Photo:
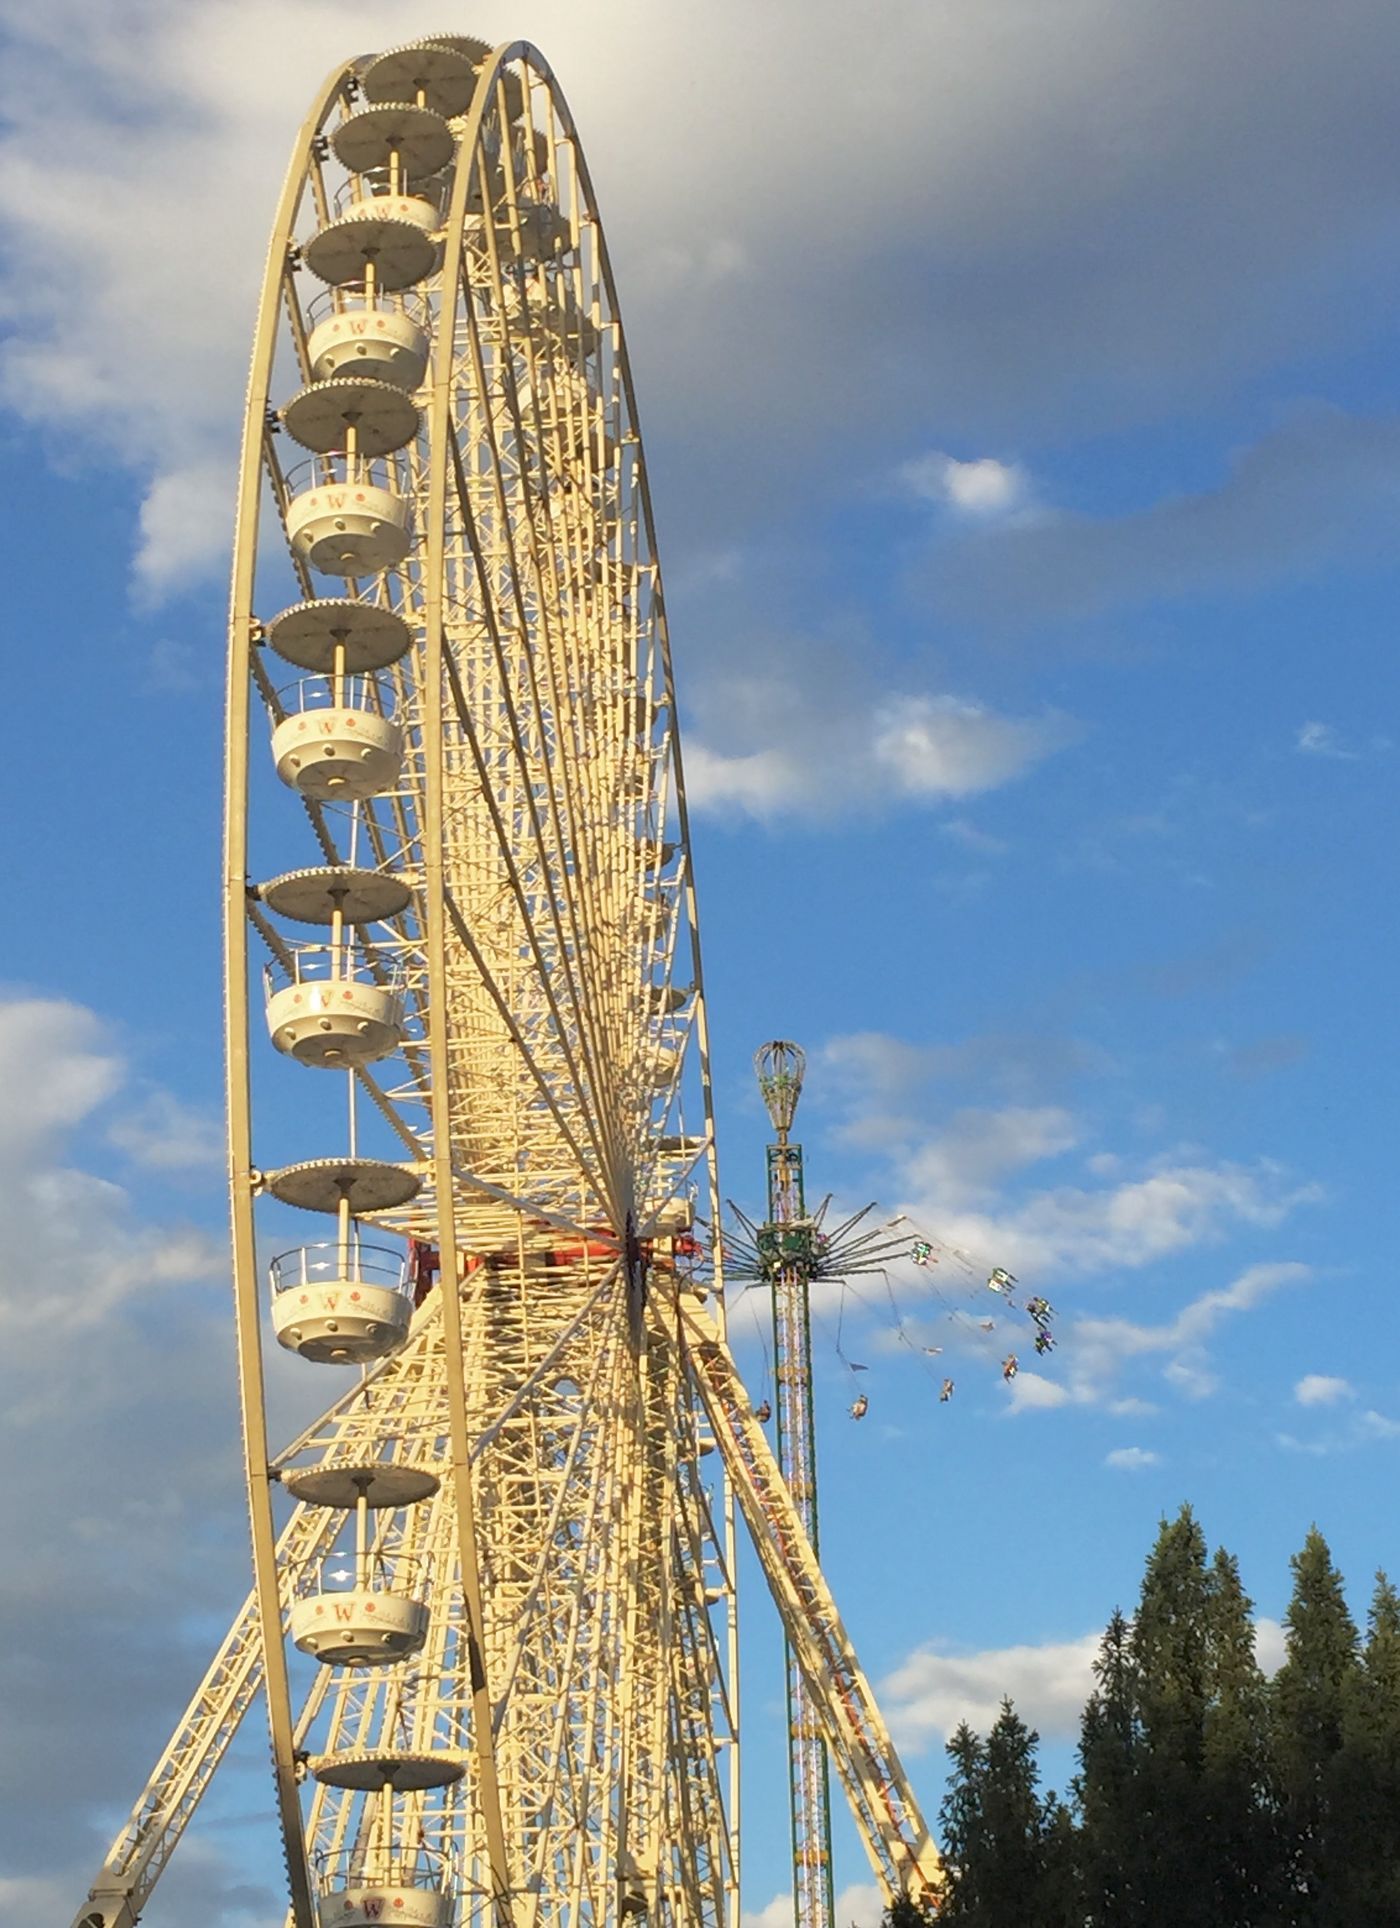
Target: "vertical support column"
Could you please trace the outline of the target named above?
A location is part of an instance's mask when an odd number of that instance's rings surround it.
[[[768,1222],[784,1261],[773,1280],[773,1314],[778,1458],[796,1510],[815,1553],[819,1550],[815,1429],[812,1392],[809,1292],[810,1244],[807,1236],[802,1147],[788,1141],[786,1129],[779,1127],[778,1142],[768,1147]],[[829,1768],[825,1743],[807,1684],[790,1642],[785,1641],[785,1659],[796,1928],[834,1928],[834,1890],[830,1848]]]

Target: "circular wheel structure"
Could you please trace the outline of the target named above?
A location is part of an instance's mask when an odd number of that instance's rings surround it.
[[[634,1915],[681,1928],[730,1928],[738,1921],[735,1516],[741,1514],[881,1892],[938,1898],[942,1865],[725,1339],[720,1251],[695,1241],[696,1206],[720,1223],[699,952],[674,698],[645,470],[618,310],[592,190],[566,105],[537,51],[442,35],[353,61],[332,73],[301,130],[276,218],[257,320],[239,487],[229,652],[225,877],[228,1101],[234,1294],[255,1585],[104,1861],[73,1928],[133,1928],[246,1713],[265,1693],[293,1927],[604,1928]],[[279,1407],[319,1380],[333,1403],[286,1448],[269,1447],[266,1377],[276,1363]]]
[[[592,190],[567,107],[538,52],[444,35],[354,61],[331,76],[300,134],[277,217],[257,324],[239,496],[230,644],[226,867],[229,1099],[236,1293],[255,1579],[283,1839],[297,1923],[608,1922],[638,1912],[701,1924],[736,1919],[727,1744],[734,1740],[732,1538],[724,1486],[698,1464],[713,1443],[680,1354],[695,1205],[717,1209],[695,911],[666,629],[640,437],[616,299]],[[266,1437],[264,1370],[274,1339],[308,1376],[329,1364],[364,1376],[276,1463]]]

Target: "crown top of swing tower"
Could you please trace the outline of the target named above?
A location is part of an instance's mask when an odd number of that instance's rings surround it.
[[[785,1140],[791,1128],[802,1090],[805,1071],[805,1055],[800,1046],[788,1040],[774,1040],[762,1045],[755,1055],[754,1065],[766,1109],[780,1140]]]

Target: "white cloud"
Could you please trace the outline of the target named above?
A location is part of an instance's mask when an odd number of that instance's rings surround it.
[[[912,798],[959,798],[984,792],[1008,782],[1072,739],[1075,730],[1065,717],[1051,715],[1035,720],[1007,718],[975,703],[948,696],[895,697],[878,706],[874,718],[873,755],[878,766],[893,777],[901,793]]]
[[[1023,505],[1030,493],[1029,476],[1019,464],[988,457],[962,461],[937,450],[902,465],[899,477],[915,495],[940,504],[969,517],[988,518],[1007,514]]]
[[[873,1883],[849,1884],[838,1892],[834,1899],[834,1917],[836,1928],[878,1928],[884,1914],[886,1903],[881,1890]]]
[[[1111,1393],[1118,1376],[1136,1362],[1164,1356],[1162,1378],[1178,1392],[1191,1399],[1207,1398],[1220,1384],[1204,1350],[1206,1342],[1225,1319],[1263,1307],[1277,1292],[1306,1282],[1312,1275],[1309,1266],[1294,1262],[1250,1266],[1225,1287],[1201,1293],[1169,1320],[1155,1326],[1119,1318],[1076,1318],[1065,1354],[1072,1395],[1078,1403],[1102,1403]]]
[[[879,1698],[898,1744],[916,1753],[947,1738],[963,1719],[983,1733],[995,1722],[1002,1698],[1010,1695],[1022,1717],[1046,1739],[1062,1739],[1077,1734],[1082,1706],[1092,1688],[1092,1664],[1100,1641],[1096,1632],[1068,1642],[1013,1646],[970,1653],[954,1651],[943,1643],[933,1643],[914,1652],[880,1684]]]
[[[116,1118],[108,1130],[107,1139],[136,1163],[149,1169],[166,1172],[215,1168],[222,1162],[225,1147],[219,1119],[188,1106],[164,1089],[154,1088],[131,1110]]]
[[[212,1289],[227,1267],[222,1240],[200,1227],[143,1219],[128,1192],[86,1161],[102,1142],[97,1128],[122,1095],[126,1069],[95,1013],[55,998],[0,998],[0,1456],[26,1473],[0,1488],[0,1539],[25,1550],[0,1601],[0,1703],[6,1708],[6,1753],[0,1760],[0,1863],[32,1883],[36,1908],[52,1876],[67,1882],[71,1907],[75,1856],[100,1858],[96,1829],[133,1793],[160,1723],[173,1719],[205,1660],[202,1632],[246,1587],[234,1393],[224,1292]]]
[[[1015,1378],[1009,1382],[1012,1410],[1052,1410],[1072,1402],[1073,1396],[1066,1386],[1027,1369],[1021,1369]]]
[[[1348,750],[1331,723],[1304,723],[1304,727],[1298,731],[1298,747],[1305,756],[1332,756],[1343,762],[1352,762],[1356,756],[1356,750]]]
[[[741,1913],[741,1928],[793,1928],[794,1918],[794,1904],[791,1892],[779,1892],[759,1909],[743,1909]]]
[[[111,1049],[99,1020],[86,1008],[58,999],[23,997],[0,1001],[0,1092],[8,1102],[0,1100],[0,1160],[31,1170],[50,1157],[55,1139],[82,1121],[117,1089],[124,1073],[120,1057]]]
[[[1014,1106],[997,1109],[969,1109],[957,1112],[949,1122],[947,1131],[906,1155],[902,1162],[902,1182],[922,1197],[936,1196],[944,1213],[987,1199],[1006,1176],[1075,1147],[1078,1132],[1070,1114],[1059,1106]]]
[[[1129,1471],[1143,1470],[1161,1463],[1161,1454],[1135,1445],[1111,1450],[1105,1457],[1104,1466],[1114,1469]]]
[[[1297,1262],[1249,1267],[1227,1287],[1198,1295],[1171,1319],[1155,1326],[1119,1318],[1059,1318],[1061,1346],[1056,1355],[1065,1377],[1052,1380],[1023,1369],[1011,1386],[1011,1410],[1018,1412],[1072,1405],[1101,1407],[1119,1417],[1149,1417],[1158,1407],[1139,1395],[1120,1396],[1117,1389],[1123,1375],[1159,1359],[1161,1381],[1182,1397],[1196,1401],[1212,1396],[1222,1385],[1204,1345],[1223,1319],[1263,1307],[1275,1293],[1308,1280],[1311,1269]]]
[[[1002,1700],[1010,1696],[1022,1718],[1048,1742],[1077,1739],[1083,1707],[1094,1687],[1092,1668],[1102,1636],[1096,1631],[1073,1640],[962,1652],[938,1641],[917,1649],[879,1684],[878,1695],[898,1745],[914,1754],[945,1741],[963,1720],[984,1735],[997,1718]],[[1276,1672],[1284,1658],[1284,1630],[1278,1621],[1261,1615],[1254,1622],[1256,1658],[1266,1674]],[[774,1920],[764,1928],[787,1928]],[[1156,1459],[1150,1454],[1133,1466]]]
[[[1067,1185],[1032,1193],[1022,1203],[999,1210],[964,1210],[959,1191],[947,1199],[936,1183],[918,1187],[919,1151],[908,1154],[903,1207],[919,1222],[935,1226],[946,1241],[963,1249],[997,1256],[995,1261],[1047,1281],[1054,1275],[1133,1269],[1221,1237],[1239,1224],[1273,1230],[1301,1204],[1315,1202],[1320,1195],[1315,1186],[1291,1183],[1280,1169],[1264,1159],[1251,1166],[1179,1161],[1169,1158],[1152,1163],[1144,1174],[1113,1185],[1091,1188]]]
[[[1352,1414],[1340,1425],[1307,1438],[1301,1438],[1285,1431],[1276,1435],[1276,1443],[1283,1449],[1321,1458],[1355,1451],[1372,1444],[1400,1438],[1400,1421],[1370,1408]],[[1345,1397],[1354,1398],[1355,1394],[1349,1387]]]
[[[975,702],[947,695],[916,694],[846,700],[820,718],[812,715],[813,693],[769,679],[764,684],[716,680],[698,727],[688,733],[685,750],[687,793],[692,808],[715,815],[745,816],[764,823],[790,817],[821,819],[847,814],[872,814],[905,804],[935,804],[985,792],[1012,781],[1073,740],[1078,731],[1070,719],[1053,712],[1037,718],[1009,718]],[[731,747],[736,733],[770,732],[774,715],[784,716],[784,741]]]
[[[232,539],[231,509],[235,470],[231,459],[222,455],[198,459],[154,478],[139,509],[140,543],[133,568],[143,602],[154,603],[209,574],[211,565],[229,555]]]
[[[1294,1398],[1298,1404],[1306,1407],[1330,1405],[1355,1397],[1354,1389],[1346,1379],[1322,1374],[1308,1374],[1299,1380],[1294,1386]]]
[[[927,1136],[913,1112],[926,1086],[981,1068],[984,1081],[996,1075],[996,1064],[969,1047],[913,1046],[878,1032],[833,1039],[825,1053],[841,1082],[842,1136],[887,1152],[899,1208],[950,1246],[1047,1283],[1055,1275],[1133,1269],[1222,1237],[1240,1225],[1272,1230],[1300,1206],[1320,1199],[1319,1187],[1292,1181],[1281,1167],[1264,1158],[1251,1165],[1208,1161],[1193,1147],[1131,1165],[1122,1155],[1090,1155],[1088,1172],[1106,1183],[1047,1185],[1007,1201],[1008,1180],[1077,1147],[1083,1134],[1070,1110],[1050,1104],[964,1107],[937,1133]],[[1060,1081],[1086,1066],[1061,1050],[1057,1065]],[[938,1108],[949,1117],[945,1094]]]
[[[1281,1622],[1266,1616],[1257,1616],[1254,1623],[1255,1639],[1255,1655],[1259,1666],[1268,1676],[1276,1673],[1286,1658],[1286,1631]]]
[[[1006,854],[1010,846],[1007,841],[962,818],[948,819],[940,825],[940,832],[946,838],[981,856],[1000,856]]]
[[[837,1928],[878,1928],[886,1908],[881,1890],[873,1883],[856,1883],[844,1887],[834,1897],[834,1921]],[[759,1909],[744,1909],[741,1913],[741,1928],[793,1928],[794,1914],[793,1898],[790,1892],[779,1892]]]

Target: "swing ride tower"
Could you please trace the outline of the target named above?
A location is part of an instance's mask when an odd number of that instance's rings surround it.
[[[755,1056],[755,1071],[775,1137],[767,1147],[767,1222],[759,1229],[757,1244],[771,1288],[777,1458],[791,1498],[815,1554],[819,1551],[816,1445],[812,1390],[810,1288],[823,1234],[806,1209],[802,1146],[790,1137],[805,1073],[805,1054],[791,1041],[775,1040],[763,1045]],[[835,1928],[828,1760],[817,1710],[791,1644],[785,1642],[785,1660],[795,1928]]]
[[[591,183],[570,113],[548,64],[532,46],[443,34],[337,64],[310,107],[278,204],[256,322],[237,500],[229,641],[224,892],[233,1299],[253,1586],[89,1889],[74,1928],[134,1928],[251,1708],[264,1705],[272,1755],[267,1840],[281,1848],[292,1928],[621,1928],[738,1928],[738,1731],[735,1530],[741,1516],[783,1624],[805,1722],[826,1745],[883,1893],[938,1898],[942,1866],[818,1564],[811,1508],[799,1506],[767,1444],[727,1344],[720,1242],[709,1263],[692,1230],[698,1208],[720,1224],[705,1008],[675,695],[645,465],[617,298]],[[272,1440],[268,1383],[283,1414],[301,1391],[312,1417],[286,1446]]]

